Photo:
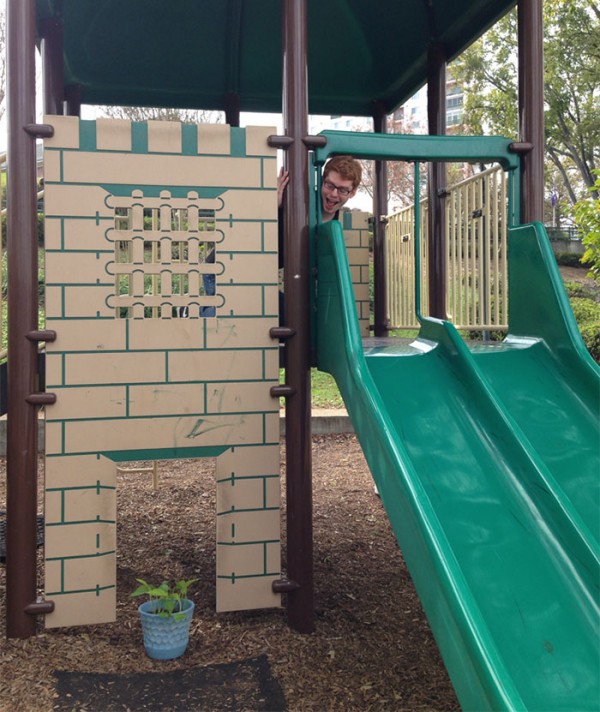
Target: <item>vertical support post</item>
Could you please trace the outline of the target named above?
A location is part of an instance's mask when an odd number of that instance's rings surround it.
[[[35,123],[35,0],[7,0],[7,72],[8,164],[10,175],[7,192],[7,241],[9,262],[8,279],[8,378],[9,382],[7,428],[7,636],[25,638],[35,634],[36,623],[34,618],[25,612],[25,607],[36,600],[37,429],[37,408],[27,403],[25,398],[35,392],[37,368],[37,342],[28,340],[26,335],[38,327],[38,269],[36,215],[36,167],[35,138],[25,131],[25,126]]]
[[[308,206],[308,152],[301,139],[308,134],[307,37],[307,0],[285,0],[283,4],[283,118],[285,133],[294,140],[287,153],[290,180],[284,208],[284,270],[285,324],[295,330],[295,336],[286,342],[286,383],[296,391],[286,402],[287,567],[288,577],[300,586],[288,595],[288,622],[298,632],[307,633],[314,630],[313,573],[311,413],[310,366],[310,296]]]
[[[375,161],[375,169],[373,237],[374,293],[374,336],[387,337],[389,332],[389,324],[387,308],[387,281],[386,258],[386,222],[385,217],[388,212],[388,174],[387,161]],[[374,106],[373,119],[375,133],[387,133],[387,112],[382,102],[377,101]]]
[[[64,114],[64,90],[63,71],[64,67],[63,48],[63,27],[61,22],[55,19],[47,19],[42,22],[41,31],[42,40],[41,47],[43,79],[44,114],[60,115]]]
[[[78,83],[73,85],[69,85],[64,88],[66,115],[79,117],[81,114],[81,87]]]
[[[429,233],[429,314],[434,317],[446,319],[446,268],[444,191],[446,182],[446,168],[444,163],[434,162],[430,164],[428,225]],[[446,57],[444,47],[438,43],[432,43],[428,49],[428,126],[430,135],[446,135]]]
[[[519,130],[520,141],[533,144],[532,150],[521,158],[521,222],[543,221],[544,153],[543,75],[544,71],[543,46],[543,23],[542,0],[518,0],[518,28]]]
[[[225,123],[233,127],[240,127],[240,98],[238,94],[234,93],[229,93],[224,96]]]

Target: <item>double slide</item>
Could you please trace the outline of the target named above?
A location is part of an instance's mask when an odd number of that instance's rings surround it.
[[[489,709],[580,712],[600,709],[600,490],[600,371],[586,350],[578,330],[545,231],[540,224],[525,225],[509,231],[509,335],[502,344],[468,347],[449,322],[424,318],[418,337],[411,343],[365,348],[360,338],[341,225],[333,222],[318,226],[317,366],[335,377],[463,710]]]

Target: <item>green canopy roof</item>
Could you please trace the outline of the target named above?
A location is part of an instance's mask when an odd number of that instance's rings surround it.
[[[80,85],[82,103],[157,106],[223,110],[226,94],[238,94],[241,111],[280,112],[282,75],[281,44],[282,1],[278,0],[37,0],[38,23],[45,18],[61,18],[64,26],[64,85]],[[315,114],[373,115],[373,101],[381,101],[389,113],[425,83],[427,50],[432,40],[445,46],[451,60],[515,4],[515,0],[308,0],[309,42],[309,112]]]

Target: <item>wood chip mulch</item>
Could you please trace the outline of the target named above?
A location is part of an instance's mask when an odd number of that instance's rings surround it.
[[[159,488],[153,491],[150,473],[124,473],[118,476],[118,620],[112,624],[44,631],[42,621],[38,636],[24,640],[5,639],[5,567],[0,564],[0,712],[52,711],[56,698],[54,671],[113,673],[186,670],[266,656],[273,676],[282,688],[288,710],[391,710],[451,712],[460,708],[407,571],[357,441],[352,435],[333,435],[313,438],[315,633],[302,635],[288,628],[285,609],[223,614],[215,614],[215,549],[214,540],[215,498],[214,469],[212,460],[159,462]],[[136,610],[138,601],[129,598],[137,577],[155,580],[199,577],[192,591],[196,606],[189,647],[182,659],[166,662],[154,662],[145,655]],[[5,462],[0,460],[0,509],[6,508]],[[41,548],[39,586],[43,585]],[[253,709],[240,703],[235,710]],[[286,465],[281,444],[282,469]],[[44,511],[41,496],[38,511]]]

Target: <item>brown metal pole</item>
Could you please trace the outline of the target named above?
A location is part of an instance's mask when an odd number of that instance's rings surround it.
[[[294,139],[287,154],[290,179],[284,209],[285,242],[284,263],[285,325],[295,330],[295,335],[286,344],[286,383],[296,391],[286,402],[286,480],[287,502],[287,577],[300,586],[288,594],[288,620],[291,627],[305,634],[314,630],[311,421],[310,346],[310,298],[308,207],[308,152],[301,139],[308,134],[307,43],[307,13],[306,0],[285,0],[283,4],[283,119],[286,135]]]
[[[518,0],[518,37],[519,117],[519,129],[520,141],[532,144],[532,150],[523,156],[521,162],[521,222],[543,221],[544,181],[544,88],[543,25],[542,0]]]
[[[387,337],[389,333],[389,323],[387,309],[387,281],[385,240],[388,208],[388,170],[386,161],[375,161],[375,168],[373,239],[374,287],[374,336]],[[374,107],[373,118],[375,133],[387,133],[387,114],[385,106],[380,102],[376,102]]]
[[[233,127],[240,127],[240,98],[238,94],[232,93],[227,93],[224,98],[225,123]]]
[[[445,238],[445,214],[444,195],[446,180],[446,164],[435,162],[430,164],[429,177],[429,213],[428,217],[429,237],[429,315],[439,318],[446,319],[446,261]],[[428,49],[428,117],[429,135],[444,135],[446,131],[446,56],[443,46],[433,42]]]
[[[36,215],[36,171],[35,138],[25,132],[24,127],[35,123],[35,0],[7,0],[7,69],[8,165],[7,214],[8,282],[8,384],[7,447],[7,636],[25,638],[35,634],[36,620],[25,612],[25,608],[36,600],[37,432],[37,411],[35,406],[27,403],[26,398],[34,392],[37,372],[37,343],[26,338],[28,333],[37,329],[38,313],[38,269]]]
[[[44,98],[44,114],[59,115],[64,114],[63,47],[63,28],[62,23],[54,19],[47,19],[42,22],[41,29],[42,40],[41,45]]]
[[[73,85],[69,85],[64,88],[65,100],[65,111],[66,115],[79,117],[81,114],[81,87],[78,83]]]

